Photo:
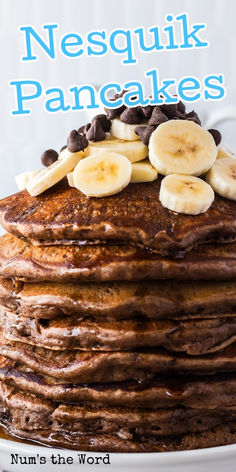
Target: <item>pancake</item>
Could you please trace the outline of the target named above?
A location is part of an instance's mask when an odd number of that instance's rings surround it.
[[[79,436],[72,433],[68,434],[62,431],[54,433],[50,430],[28,431],[15,429],[11,423],[7,423],[7,432],[14,436],[23,440],[35,441],[35,442],[57,448],[101,452],[124,452],[128,453],[147,452],[163,452],[193,450],[204,448],[220,446],[225,445],[234,444],[236,439],[236,422],[230,422],[198,433],[188,433],[180,436],[166,437],[136,437],[132,439],[123,438],[110,434],[83,434]]]
[[[162,409],[151,410],[145,409],[136,409],[113,407],[93,408],[86,406],[63,404],[58,404],[31,394],[19,391],[5,384],[1,380],[0,387],[0,423],[5,416],[9,416],[13,427],[30,431],[50,428],[52,432],[63,431],[79,434],[115,434],[124,438],[131,439],[135,436],[174,436],[188,432],[197,432],[212,428],[219,424],[236,420],[236,406],[231,406],[208,410],[203,409],[199,410],[184,408]]]
[[[120,282],[88,283],[56,283],[50,282],[30,283],[7,279],[0,279],[0,303],[11,311],[26,317],[45,319],[53,319],[59,316],[74,317],[77,321],[86,320],[104,321],[128,319],[134,318],[141,319],[149,318],[154,319],[166,318],[173,319],[216,318],[224,316],[236,316],[236,281],[207,281],[188,281],[180,282],[171,280],[165,281]]]
[[[140,351],[116,352],[105,352],[93,351],[89,352],[67,350],[65,351],[55,351],[43,348],[32,346],[24,343],[8,341],[1,333],[0,346],[0,355],[4,356],[24,364],[35,372],[57,378],[61,381],[77,383],[91,383],[118,382],[133,379],[144,379],[151,378],[160,373],[177,372],[180,374],[185,372],[196,373],[212,373],[228,371],[233,371],[236,367],[236,343],[216,353],[199,356],[189,356],[183,353],[173,353],[163,348],[148,349]]]
[[[12,430],[21,430],[30,432],[34,438],[34,432],[50,429],[52,433],[62,433],[79,439],[80,435],[94,436],[98,435],[111,434],[116,437],[129,440],[140,440],[144,437],[151,438],[179,436],[188,433],[199,433],[236,420],[236,407],[222,407],[218,409],[208,410],[199,410],[183,408],[163,409],[150,410],[113,407],[93,408],[85,406],[79,406],[64,404],[57,404],[45,399],[41,399],[35,395],[23,393],[1,382],[0,387],[0,422],[4,424],[7,417],[7,423]]]
[[[0,307],[0,323],[4,337],[9,341],[17,341],[31,345],[59,351],[69,350],[96,351],[129,351],[147,347],[163,347],[171,351],[184,352],[190,355],[200,355],[220,351],[224,348],[236,342],[236,318],[226,318],[182,321],[173,320],[141,321],[129,320],[112,322],[76,321],[72,318],[61,317],[53,320],[36,320],[19,316]]]
[[[233,443],[236,439],[236,240],[236,202],[216,196],[214,203],[206,213],[195,216],[176,214],[162,207],[159,201],[160,177],[156,182],[129,186],[118,195],[102,199],[89,198],[62,182],[38,197],[32,197],[25,191],[0,201],[0,219],[9,233],[0,239],[0,381],[0,423],[14,436],[52,446],[82,450],[128,452],[182,450]]]
[[[159,193],[161,178],[154,182],[129,185],[119,194],[104,198],[88,198],[76,189],[68,186],[67,182],[63,181],[53,188],[38,197],[31,197],[26,190],[6,198],[0,202],[0,221],[6,230],[35,244],[70,244],[91,241],[119,241],[152,248],[162,254],[170,254],[174,255],[191,249],[195,244],[211,241],[215,242],[222,241],[226,243],[235,240],[236,220],[236,202],[222,198],[216,194],[215,199],[210,209],[205,213],[195,216],[174,213],[163,207],[159,201]]]
[[[166,279],[196,280],[201,279],[224,280],[236,278],[236,243],[225,245],[204,245],[193,250],[183,258],[177,259],[165,258],[156,254],[152,254],[146,250],[129,246],[60,246],[34,247],[14,236],[6,234],[0,238],[0,277],[9,278],[15,277],[21,280],[36,281],[70,282],[74,280],[81,281],[108,281],[125,280]]]
[[[117,406],[154,409],[161,408],[171,408],[181,406],[197,409],[214,409],[223,406],[234,405],[236,400],[236,379],[234,373],[228,373],[208,376],[172,375],[170,376],[166,375],[158,376],[144,382],[136,381],[129,381],[117,383],[97,384],[74,384],[62,383],[55,378],[36,373],[23,365],[6,358],[0,356],[0,379],[5,383],[17,389],[59,402],[78,404]]]

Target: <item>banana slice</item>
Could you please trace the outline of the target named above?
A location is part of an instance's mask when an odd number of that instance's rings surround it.
[[[181,213],[192,215],[197,215],[208,210],[214,200],[214,192],[209,184],[199,178],[187,175],[175,174],[166,177],[162,180],[160,190],[160,195],[159,197],[162,205],[170,210]]]
[[[220,159],[215,162],[213,166],[206,175],[206,180],[218,194],[222,196],[232,200],[236,200],[236,159],[232,157],[226,157]]]
[[[32,178],[40,172],[40,170],[30,170],[27,172],[23,172],[15,177],[15,181],[17,186],[19,190],[25,190],[28,184]]]
[[[200,175],[208,171],[212,166],[216,159],[217,153],[217,148],[214,140],[211,134],[193,121],[183,120],[171,120],[158,126],[156,130],[152,133],[149,144],[149,158],[152,164],[161,174],[166,175],[175,173],[179,174]]]
[[[150,182],[156,180],[158,176],[157,170],[150,164],[149,160],[142,160],[144,161],[134,163],[132,164],[132,168],[131,183],[148,182]]]
[[[79,152],[71,153],[68,149],[68,148],[63,149],[63,151],[61,151],[58,157],[59,160],[67,159],[69,157],[73,154],[74,156],[78,156],[79,158],[79,160],[84,158],[88,156],[88,147],[83,151],[77,151]]]
[[[116,118],[112,120],[111,129],[111,134],[116,138],[128,141],[136,141],[140,140],[140,137],[134,131],[137,126],[147,126],[147,123],[139,124],[128,124],[121,121],[120,118]]]
[[[70,187],[75,187],[74,182],[73,172],[69,172],[71,173],[67,174],[67,177],[68,183]]]
[[[218,148],[217,159],[232,157],[236,157],[234,153],[227,148],[226,146],[222,145]]]
[[[129,160],[124,155],[108,152],[101,155],[94,154],[80,161],[76,167],[73,174],[74,182],[76,188],[86,195],[92,197],[102,197],[116,194],[129,184],[131,178],[132,166]]]
[[[68,173],[72,171],[78,163],[80,159],[83,159],[83,150],[79,153],[71,153],[66,157],[62,159],[59,159],[50,166],[42,170],[29,181],[26,187],[31,196],[37,196],[56,184],[65,177]]]
[[[131,163],[136,162],[142,160],[146,158],[148,154],[148,147],[140,141],[134,141],[130,142],[126,140],[119,139],[111,135],[107,135],[106,139],[101,141],[94,142],[90,142],[88,149],[88,155],[89,155],[107,152],[113,152],[124,155],[129,159]]]

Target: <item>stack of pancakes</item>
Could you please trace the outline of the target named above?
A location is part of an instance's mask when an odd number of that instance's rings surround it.
[[[236,203],[217,196],[212,206],[206,213],[196,216],[178,215],[162,207],[159,198],[160,180],[151,183],[131,184],[118,195],[100,199],[88,198],[63,181],[39,197],[32,197],[25,191],[0,201],[0,220],[9,233],[0,238],[0,355],[0,421],[10,434],[20,438],[56,446],[85,450],[127,452],[184,450],[233,443],[236,437]]]

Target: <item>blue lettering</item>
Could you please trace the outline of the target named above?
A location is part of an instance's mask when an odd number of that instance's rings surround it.
[[[142,83],[137,81],[133,81],[135,82],[128,82],[124,84],[124,89],[126,89],[130,90],[130,88],[134,88],[136,89],[125,93],[124,98],[124,104],[129,107],[134,107],[139,105],[144,106],[148,104],[149,104],[149,99],[144,100],[144,92]],[[132,101],[132,97],[137,99],[133,100]]]
[[[217,93],[211,93],[210,94],[208,90],[205,90],[204,95],[204,99],[207,100],[219,100],[223,98],[226,94],[225,86],[217,85],[217,81],[218,83],[219,84],[223,84],[224,82],[224,77],[221,73],[219,76],[215,75],[207,76],[204,80],[204,84],[208,89],[212,90]]]
[[[163,32],[164,31],[168,33],[168,37],[169,43],[166,47],[167,50],[171,50],[178,49],[179,47],[176,43],[175,45],[175,40],[174,36],[173,25],[169,26],[167,26],[163,28]],[[166,20],[166,21],[170,22],[173,21],[173,16],[171,15],[167,15]]]
[[[48,30],[48,45],[45,43],[32,26],[24,26],[20,27],[20,31],[24,31],[25,33],[26,51],[26,56],[23,56],[22,59],[24,61],[28,61],[37,60],[37,56],[32,54],[32,48],[31,39],[33,38],[42,48],[51,59],[55,59],[54,35],[54,30],[59,27],[58,26],[57,24],[53,24],[49,25],[44,25],[43,28],[47,30]]]
[[[190,102],[196,101],[200,99],[201,97],[201,93],[197,93],[189,96],[184,92],[187,91],[191,91],[193,92],[201,89],[201,85],[197,79],[193,77],[185,77],[179,82],[178,87],[178,94],[181,99]]]
[[[88,42],[91,44],[96,46],[97,48],[95,49],[94,49],[90,46],[88,46],[88,56],[95,55],[97,56],[104,55],[106,54],[108,49],[107,46],[104,41],[100,41],[98,39],[94,39],[94,38],[99,37],[103,39],[104,40],[106,39],[106,36],[105,31],[100,31],[102,32],[96,31],[92,31],[94,32],[89,33],[87,37]],[[97,49],[98,47],[101,49]]]
[[[18,109],[16,110],[12,110],[11,113],[13,115],[32,114],[32,110],[30,109],[24,109],[24,101],[35,100],[39,98],[41,96],[42,92],[42,87],[40,83],[40,82],[32,80],[25,80],[23,81],[12,81],[11,80],[10,85],[15,86],[16,96]],[[30,86],[34,88],[35,92],[27,95],[23,94],[23,87],[26,86]]]
[[[118,30],[113,31],[110,37],[110,46],[113,51],[118,54],[123,54],[127,53],[127,58],[123,60],[123,64],[132,64],[137,63],[137,60],[133,57],[132,53],[133,51],[132,42],[131,31],[129,30],[125,31],[125,30],[120,29]],[[124,39],[124,47],[120,47],[120,49],[117,45],[117,40],[119,36]]]
[[[84,85],[80,87],[75,86],[69,89],[70,92],[74,93],[74,101],[75,105],[70,109],[75,110],[85,110],[85,105],[80,104],[80,95],[82,91],[83,93],[87,91],[89,94],[90,100],[85,100],[82,101],[87,104],[90,101],[90,104],[86,106],[87,109],[94,109],[99,108],[99,106],[96,102],[96,92],[95,88],[91,85]]]
[[[65,56],[72,57],[77,57],[83,54],[83,49],[71,50],[69,50],[69,48],[83,45],[83,39],[77,34],[72,33],[63,37],[63,38],[61,42],[61,48],[62,52]],[[71,41],[71,39],[73,40],[75,41]]]
[[[167,92],[167,90],[170,86],[175,85],[176,81],[171,79],[167,80],[163,80],[159,86],[159,77],[157,69],[153,69],[153,70],[148,71],[144,74],[148,77],[151,77],[152,95],[153,99],[149,101],[151,105],[156,105],[166,103],[176,103],[178,102],[178,98],[171,95]]]
[[[204,24],[198,24],[192,25],[192,31],[189,31],[190,29],[188,18],[188,16],[186,13],[177,17],[176,16],[176,20],[182,22],[183,42],[184,43],[179,46],[183,49],[196,47],[194,48],[197,48],[208,47],[209,43],[198,38],[197,34],[200,30],[205,29],[206,29],[206,25]],[[194,41],[194,44],[188,41],[190,40],[190,39]]]
[[[154,27],[147,30],[151,33],[153,33],[154,39],[153,45],[147,46],[144,44],[144,28],[141,28],[134,30],[134,33],[138,35],[139,37],[139,45],[141,50],[145,52],[148,52],[154,50],[160,50],[164,49],[164,46],[160,45],[159,35],[159,31],[158,27]]]
[[[50,99],[45,102],[45,109],[49,112],[67,111],[68,110],[70,109],[70,106],[65,106],[64,94],[62,89],[58,88],[51,88],[46,91],[46,95],[54,94],[57,95]],[[57,104],[56,106],[52,106],[52,104]]]
[[[108,83],[101,87],[100,92],[100,98],[104,106],[108,108],[117,108],[121,106],[123,102],[122,99],[123,98],[117,98],[119,99],[113,101],[109,101],[107,98],[107,95],[108,91],[114,90],[117,92],[115,93],[120,93],[122,89],[121,88],[120,84],[116,83]]]

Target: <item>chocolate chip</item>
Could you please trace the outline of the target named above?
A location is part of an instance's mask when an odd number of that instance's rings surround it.
[[[149,120],[151,117],[154,107],[155,106],[150,105],[146,105],[148,106],[140,107],[140,111],[143,115],[145,119]]]
[[[87,124],[82,126],[78,129],[78,133],[81,134],[86,135],[87,132],[91,125],[91,123],[87,123]]]
[[[123,106],[114,109],[108,108],[104,108],[105,111],[108,119],[112,120],[118,116],[120,116],[122,112],[126,109],[126,107],[125,105],[121,105]],[[123,97],[123,96],[127,90],[122,90],[122,92],[120,93],[115,94],[114,97],[109,101],[114,101],[118,99]]]
[[[171,119],[182,119],[182,120],[186,119],[186,115],[178,110],[177,109],[176,117]]]
[[[148,122],[149,125],[155,125],[157,126],[164,122],[168,121],[168,120],[167,116],[163,113],[159,106],[156,106],[153,110],[151,117]]]
[[[197,113],[194,111],[193,111],[189,112],[189,113],[185,115],[185,118],[190,121],[193,121],[201,126],[201,122],[199,117]]]
[[[120,116],[120,120],[125,123],[132,124],[138,124],[142,123],[144,119],[139,107],[134,107],[132,108],[127,108],[124,110]]]
[[[100,141],[105,139],[106,135],[106,134],[101,125],[99,120],[97,119],[95,119],[91,124],[91,126],[87,132],[86,134],[86,138],[90,141]]]
[[[160,105],[159,107],[164,114],[170,119],[176,117],[177,113],[177,104],[162,104],[164,105]]]
[[[98,120],[102,128],[105,132],[109,132],[111,128],[111,120],[107,118],[108,117],[104,114],[98,114],[100,115],[96,115],[92,120],[92,124],[95,120]]]
[[[112,120],[119,116],[120,116],[120,114],[127,108],[123,105],[120,107],[115,109],[105,108],[104,109],[106,113],[108,119]]]
[[[65,149],[67,148],[67,145],[65,145],[61,147],[60,152],[60,153]]]
[[[78,152],[83,150],[89,145],[88,141],[86,137],[79,133],[75,130],[72,130],[68,138],[67,143],[67,147],[70,152]]]
[[[139,126],[135,128],[135,132],[141,139],[144,144],[147,145],[149,144],[150,137],[153,132],[156,128],[156,126],[152,126],[148,125],[149,126]]]
[[[218,130],[214,129],[209,129],[208,131],[213,137],[216,145],[217,147],[220,143],[222,139],[222,135],[221,134]]]
[[[85,126],[86,125],[83,125],[77,130],[79,134],[84,134]]]
[[[129,98],[130,101],[134,101],[138,99],[138,96],[134,96]]]
[[[55,162],[56,162],[58,158],[58,154],[55,150],[51,149],[45,150],[41,157],[41,161],[42,163],[45,167],[49,167],[51,165]]]
[[[180,113],[185,114],[185,112],[186,108],[183,102],[179,101],[177,105],[177,109]]]
[[[118,98],[122,98],[127,91],[128,93],[128,89],[123,89],[120,93],[116,93],[112,99],[113,100],[117,100]]]

